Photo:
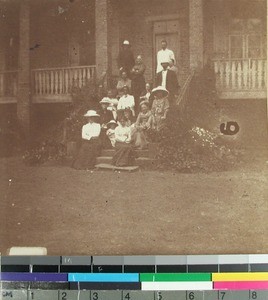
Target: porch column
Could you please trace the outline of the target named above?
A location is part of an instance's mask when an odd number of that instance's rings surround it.
[[[30,32],[30,5],[29,0],[21,0],[20,3],[19,29],[19,69],[18,76],[17,111],[17,115],[19,123],[26,137],[28,137],[30,132],[30,55],[29,51],[30,45],[29,46]]]
[[[95,36],[96,44],[95,42],[96,52],[96,64],[97,80],[100,81],[104,77],[103,84],[106,85],[109,81],[111,73],[111,41],[110,43],[111,37],[111,5],[110,0],[95,0]]]
[[[190,69],[198,69],[203,67],[204,61],[204,30],[203,7],[203,0],[189,0],[189,23],[190,35],[189,39],[190,53]]]

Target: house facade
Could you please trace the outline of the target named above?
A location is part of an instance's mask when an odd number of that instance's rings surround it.
[[[209,62],[214,68],[219,97],[232,102],[252,99],[258,100],[265,109],[267,100],[266,13],[266,0],[165,0],[134,0],[130,1],[114,0],[0,0],[1,13],[0,20],[1,25],[0,44],[0,105],[16,104],[17,116],[26,131],[30,127],[30,107],[43,103],[67,103],[71,101],[71,89],[73,85],[83,86],[90,79],[105,78],[106,84],[111,85],[118,76],[117,57],[122,41],[126,39],[130,41],[134,55],[142,55],[146,68],[145,76],[147,82],[154,82],[156,66],[156,55],[162,39],[166,39],[169,47],[174,51],[179,72],[178,77],[182,87],[192,70],[201,69]]]

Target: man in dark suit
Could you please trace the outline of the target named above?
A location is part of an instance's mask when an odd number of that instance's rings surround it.
[[[175,105],[175,99],[178,94],[179,84],[178,86],[178,81],[176,73],[168,68],[169,66],[169,62],[162,62],[161,64],[163,68],[163,70],[157,73],[156,78],[156,86],[161,86],[165,88],[169,91],[169,101],[170,105]]]
[[[133,52],[131,51],[131,47],[129,41],[127,40],[126,39],[123,43],[122,48],[119,53],[118,58],[117,60],[119,69],[121,72],[123,71],[127,72],[128,77],[130,74],[130,72],[133,67],[135,63]]]

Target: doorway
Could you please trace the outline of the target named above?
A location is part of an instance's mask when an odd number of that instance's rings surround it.
[[[173,51],[175,56],[176,64],[176,65],[180,71],[180,44],[179,39],[180,35],[179,30],[179,20],[162,20],[160,21],[155,21],[153,27],[153,74],[157,73],[156,72],[157,60],[157,52],[162,49],[161,48],[161,42],[162,40],[166,40],[168,45],[167,47]]]

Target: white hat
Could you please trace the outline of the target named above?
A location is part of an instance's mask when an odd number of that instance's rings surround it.
[[[105,103],[110,104],[110,101],[108,97],[104,97],[99,103],[102,103],[100,104],[104,103],[105,105]]]
[[[166,97],[169,93],[168,90],[167,91],[164,87],[160,86],[157,86],[159,87],[154,88],[151,93],[152,95],[156,92],[158,91],[162,91],[162,92],[166,93]]]
[[[83,116],[88,117],[99,117],[99,115],[95,112],[97,111],[92,110],[88,110],[86,114]]]
[[[128,40],[124,40],[123,45],[130,45],[129,41]]]
[[[113,124],[116,124],[117,126],[117,122],[114,120],[112,120],[110,121],[105,125]]]

